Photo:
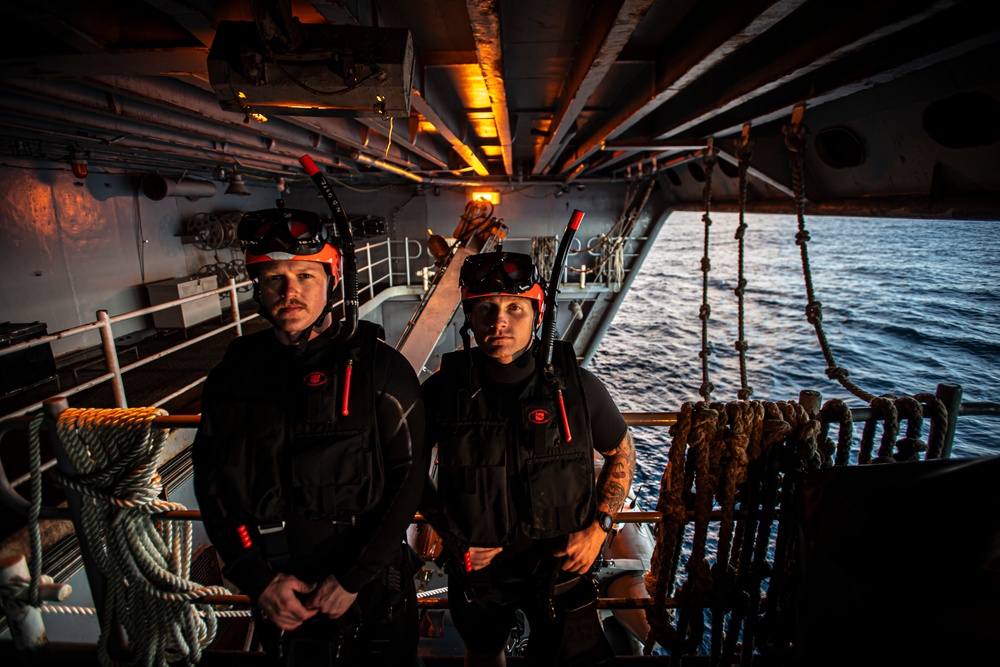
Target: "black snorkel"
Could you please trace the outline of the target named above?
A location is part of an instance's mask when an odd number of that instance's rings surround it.
[[[545,295],[545,310],[542,327],[541,350],[539,360],[542,367],[548,375],[551,371],[553,348],[556,332],[556,297],[560,278],[568,251],[574,237],[584,216],[583,212],[579,210],[574,210],[559,246]]]
[[[349,221],[336,195],[326,180],[323,174],[309,155],[304,155],[298,160],[306,172],[316,184],[330,208],[337,231],[341,240],[342,278],[344,282],[344,317],[339,330],[331,339],[335,342],[342,343],[351,339],[357,331],[359,302],[356,254]]]
[[[569,248],[584,216],[582,211],[574,210],[558,248],[545,297],[545,311],[542,324],[542,338],[538,362],[546,382],[552,386],[559,409],[564,440],[568,443],[573,440],[563,399],[561,383],[555,374],[552,364],[553,349],[556,331],[556,298],[560,278]]]

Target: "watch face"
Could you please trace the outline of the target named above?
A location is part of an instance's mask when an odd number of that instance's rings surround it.
[[[613,526],[613,520],[610,514],[602,512],[597,513],[597,517],[599,524],[604,531],[609,533]]]

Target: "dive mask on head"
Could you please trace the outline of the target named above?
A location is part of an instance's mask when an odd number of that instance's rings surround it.
[[[340,253],[332,243],[331,235],[317,214],[309,211],[284,208],[279,202],[279,208],[254,211],[244,214],[237,228],[237,236],[245,251],[246,266],[276,260],[296,260],[320,262],[329,266],[331,275],[335,277],[339,274]]]
[[[539,318],[545,310],[545,295],[540,276],[530,256],[522,253],[500,252],[492,252],[468,256],[463,264],[460,275],[461,299],[465,303],[477,298],[496,295],[525,297],[534,301]]]

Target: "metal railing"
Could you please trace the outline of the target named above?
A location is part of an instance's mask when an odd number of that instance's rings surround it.
[[[949,410],[949,421],[956,421],[959,415],[985,415],[1000,416],[1000,402],[957,402],[961,390],[955,385],[939,385],[939,396],[951,395],[956,398],[953,408]],[[15,480],[8,480],[0,461],[0,497],[7,506],[21,514],[26,514],[28,500],[15,491],[16,487],[30,479],[30,473]],[[680,413],[676,412],[627,412],[622,415],[630,427],[668,427],[676,424]],[[151,423],[153,427],[165,429],[196,429],[200,423],[201,415],[168,415],[154,418]],[[639,511],[631,509],[619,512],[615,518],[616,524],[637,523],[658,523],[664,520],[663,512],[656,511]],[[600,609],[632,609],[649,607],[652,603],[650,598],[614,598],[602,597],[597,601]],[[250,606],[250,597],[244,595],[214,595],[202,599],[204,603]],[[69,507],[42,507],[41,517],[80,520],[71,502]],[[158,514],[159,519],[175,521],[201,521],[201,512],[197,510],[176,510]],[[0,441],[8,431],[19,428],[26,428],[31,418],[26,415],[0,423]],[[64,400],[55,399],[46,402],[46,412],[52,420],[57,419],[60,411],[66,407]],[[447,608],[447,600],[439,597],[430,597],[417,601],[420,608]],[[866,407],[851,408],[852,421],[864,421],[873,417],[871,409]],[[818,393],[804,391],[801,400],[818,405]],[[836,419],[818,410],[817,417],[825,422]],[[710,521],[718,521],[723,514],[717,509],[711,512]],[[695,520],[695,512],[689,509],[685,514],[685,523]],[[679,606],[679,601],[669,598],[665,604],[670,607]],[[425,523],[424,517],[418,513],[414,516],[414,523]],[[748,516],[747,510],[741,509],[734,514],[738,518]],[[55,447],[57,455],[62,447]]]
[[[85,334],[95,330],[99,331],[106,372],[90,380],[59,391],[49,398],[57,396],[68,397],[110,381],[116,407],[128,407],[123,378],[124,374],[204,341],[227,330],[235,329],[238,336],[242,334],[242,324],[259,317],[256,313],[242,316],[237,292],[251,285],[250,281],[238,282],[231,277],[228,285],[212,290],[149,307],[113,316],[105,310],[98,311],[96,321],[36,338],[0,349],[0,357],[41,345]],[[229,297],[231,321],[198,336],[126,365],[121,365],[114,334],[115,325],[158,312],[208,298],[218,298]],[[398,285],[422,284],[422,278],[417,277],[413,265],[423,252],[423,245],[418,241],[407,237],[400,240],[388,240],[362,246],[355,251],[366,263],[358,267],[359,276],[367,279],[359,287],[359,300],[363,303],[373,298],[384,289]],[[203,383],[207,376],[203,376],[152,403],[153,408],[161,406]],[[1,416],[0,420],[33,412],[41,408],[47,399],[43,399]],[[402,270],[393,270],[394,261],[400,263]],[[394,253],[393,246],[400,248]]]

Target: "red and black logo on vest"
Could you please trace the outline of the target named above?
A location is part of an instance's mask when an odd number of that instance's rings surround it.
[[[306,386],[315,388],[316,387],[320,387],[326,384],[328,380],[328,376],[324,373],[320,371],[313,371],[308,373],[303,377],[303,381]]]
[[[537,426],[541,426],[549,423],[552,419],[552,415],[550,411],[544,408],[535,408],[528,411],[527,418],[530,424]]]

